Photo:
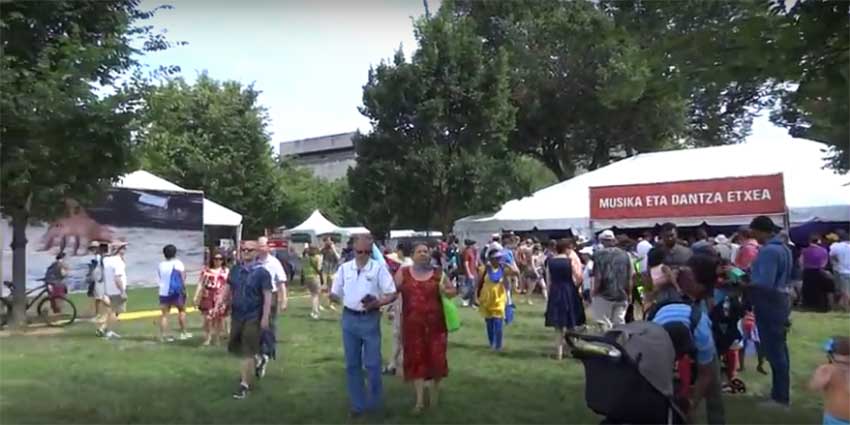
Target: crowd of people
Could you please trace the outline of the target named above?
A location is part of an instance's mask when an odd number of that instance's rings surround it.
[[[369,236],[354,237],[342,251],[327,237],[319,247],[307,246],[300,260],[300,280],[309,294],[312,320],[338,304],[352,417],[382,408],[382,374],[397,375],[412,383],[415,396],[414,414],[438,403],[440,381],[448,376],[448,333],[444,303],[458,294],[463,307],[475,309],[482,316],[490,349],[498,353],[506,348],[505,329],[513,321],[516,297],[531,306],[537,296],[546,303],[544,325],[554,330],[553,359],[568,357],[569,335],[575,332],[602,332],[634,320],[649,320],[661,325],[676,322],[690,324],[697,378],[687,393],[691,410],[705,400],[708,423],[725,423],[722,395],[745,364],[740,352],[753,342],[759,358],[758,371],[767,374],[762,361],[769,363],[773,389],[763,406],[787,409],[790,404],[790,362],[786,340],[793,300],[819,311],[847,306],[850,281],[850,244],[846,230],[835,231],[836,240],[827,249],[821,242],[833,237],[812,236],[808,246],[799,251],[768,217],[758,217],[730,238],[698,229],[692,242],[681,241],[675,224],[662,224],[656,234],[649,230],[635,240],[611,230],[601,231],[594,242],[581,238],[540,241],[508,233],[495,235],[481,248],[473,239],[461,242],[450,236],[439,241],[400,244],[396,250],[381,250]],[[203,315],[203,345],[216,345],[227,339],[227,350],[240,358],[240,382],[233,398],[246,398],[275,356],[277,315],[288,308],[288,288],[296,271],[291,250],[273,251],[265,236],[253,241],[243,241],[236,256],[211,249],[191,301]],[[127,301],[125,254],[128,244],[91,244],[91,260],[87,279],[94,309],[97,335],[109,339],[121,338],[116,328]],[[173,308],[178,311],[179,339],[191,338],[186,325],[186,268],[173,245],[167,245],[156,271],[160,307],[159,340],[168,343],[176,338],[169,334],[168,317]],[[847,391],[847,382],[833,379],[846,354],[840,338],[832,367],[817,370],[811,388],[827,391],[829,417],[847,420],[848,404],[835,401],[834,391]],[[732,318],[740,338],[721,347],[715,326],[727,319],[733,300],[741,300],[740,315]],[[388,364],[381,363],[381,313],[392,321],[393,345]],[[48,272],[53,280],[62,278],[60,257]],[[722,285],[735,280],[740,286]]]

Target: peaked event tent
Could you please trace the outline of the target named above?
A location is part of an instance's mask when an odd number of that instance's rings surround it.
[[[337,226],[324,217],[319,210],[314,210],[313,212],[304,222],[293,228],[288,230],[288,234],[305,234],[310,235],[310,239],[313,240],[320,235],[334,233],[343,234],[343,229]]]
[[[571,229],[573,233],[590,236],[590,210],[589,187],[683,181],[776,174],[783,173],[785,198],[791,225],[797,225],[811,221],[842,222],[850,221],[850,176],[825,169],[825,144],[802,139],[789,141],[775,142],[764,141],[714,147],[639,154],[540,190],[527,197],[506,202],[497,213],[466,217],[455,222],[454,233],[462,239],[467,238],[483,241],[488,239],[490,234],[508,229],[518,231]],[[718,218],[717,222],[706,220],[710,225],[739,224]],[[699,225],[704,219],[691,219],[692,223],[685,223],[681,218],[674,220],[684,225]],[[641,223],[632,227],[651,227],[654,223]],[[660,217],[656,223],[668,221]]]
[[[114,186],[120,188],[147,190],[158,190],[184,192],[189,191],[169,181],[143,170],[139,170],[123,176],[120,179]],[[203,224],[206,226],[216,226],[241,227],[243,216],[227,208],[208,199],[204,198],[203,205]]]

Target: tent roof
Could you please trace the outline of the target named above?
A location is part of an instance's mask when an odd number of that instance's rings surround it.
[[[158,176],[143,170],[139,170],[120,177],[121,178],[113,187],[146,190],[154,190],[184,192],[199,192],[201,191],[188,190]],[[242,215],[204,197],[203,206],[203,223],[207,226],[211,225],[226,226],[237,226],[241,224],[242,220]]]
[[[341,228],[337,226],[324,217],[319,210],[314,210],[312,214],[302,223],[288,231],[291,233],[311,233],[315,235],[319,235],[331,233],[340,233]]]
[[[507,202],[495,214],[463,218],[455,223],[456,231],[481,232],[505,229],[519,230],[544,229],[587,229],[589,222],[589,188],[599,186],[697,180],[783,173],[785,196],[792,224],[815,220],[824,221],[847,221],[850,216],[850,176],[835,173],[825,167],[825,144],[802,139],[788,141],[764,141],[695,149],[689,149],[639,154],[540,190],[528,197]],[[647,225],[635,223],[636,228]]]

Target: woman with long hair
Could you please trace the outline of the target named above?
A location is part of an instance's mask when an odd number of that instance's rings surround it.
[[[448,370],[446,355],[448,334],[443,311],[441,295],[452,297],[456,295],[456,290],[442,269],[432,266],[430,249],[425,243],[415,245],[413,257],[413,265],[400,268],[395,277],[396,284],[404,300],[401,318],[403,353],[404,380],[413,382],[416,398],[414,413],[419,414],[425,407],[425,389],[429,390],[429,405],[434,406],[438,403],[439,382],[447,376]]]
[[[202,314],[204,319],[203,326],[205,337],[203,345],[208,347],[215,338],[216,343],[220,341],[225,337],[224,326],[224,320],[228,312],[221,299],[223,287],[227,284],[229,271],[226,265],[223,253],[214,249],[210,251],[209,262],[206,267],[202,270],[194,298],[194,303]]]

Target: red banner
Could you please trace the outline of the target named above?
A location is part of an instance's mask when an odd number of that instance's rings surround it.
[[[783,178],[781,174],[771,175],[660,183],[595,187],[590,187],[591,219],[627,219],[681,217],[702,217],[737,215],[780,214],[785,211]]]

